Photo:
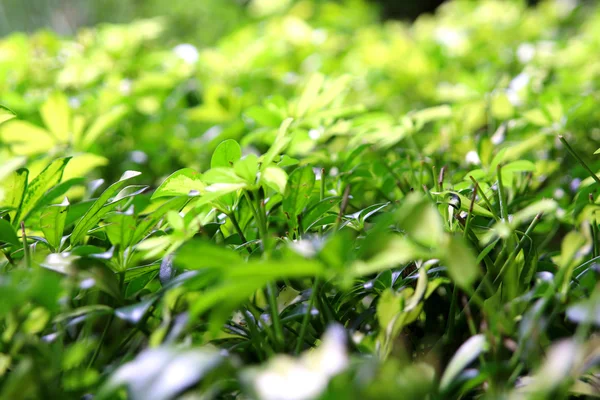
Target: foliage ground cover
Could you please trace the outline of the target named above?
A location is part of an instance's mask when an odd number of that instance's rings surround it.
[[[519,1],[453,1],[411,24],[378,21],[376,12],[363,1],[254,1],[244,9],[246,23],[211,47],[165,46],[168,25],[158,19],[84,29],[71,39],[43,31],[30,36],[16,34],[0,39],[0,211],[0,398],[188,399],[217,398],[303,399],[318,398],[483,398],[536,399],[599,396],[600,314],[598,205],[600,118],[600,6],[548,0],[530,9]]]

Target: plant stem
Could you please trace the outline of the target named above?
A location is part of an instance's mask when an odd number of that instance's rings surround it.
[[[479,193],[486,204],[489,210],[492,214],[494,219],[498,222],[499,218],[491,204],[490,200],[489,199],[485,194],[483,190],[478,184],[477,180],[471,176],[469,176],[469,177],[475,185],[476,184],[479,191]]]
[[[230,219],[239,236],[243,243],[247,243],[247,240],[235,216],[235,213],[232,211],[228,216]]]
[[[277,304],[276,293],[276,285],[271,282],[267,286],[268,298],[269,304],[271,311],[271,316],[274,329],[275,333],[275,338],[277,342],[275,347],[279,348],[284,345],[284,339],[283,332],[279,315]]]
[[[31,267],[31,262],[30,251],[27,238],[24,221],[21,221],[20,225],[21,227],[24,252],[24,261],[27,268]]]
[[[540,213],[536,215],[518,243],[516,247],[502,267],[493,282],[494,284],[498,282],[506,272],[507,268],[512,264],[519,252],[523,247],[526,241],[530,236],[534,229],[541,219],[543,214]]]
[[[265,233],[263,230],[263,225],[261,221],[257,211],[247,191],[244,191],[244,196],[246,199],[250,208],[252,214],[258,229],[263,249],[263,251],[265,247],[264,243],[265,239]]]
[[[452,334],[454,329],[456,306],[458,298],[458,290],[456,284],[454,284],[451,301],[450,310],[448,318],[448,324],[447,337],[449,343],[452,339]],[[470,222],[472,218],[472,214],[479,184],[475,183],[473,189],[473,193],[463,233],[465,239],[467,239],[469,232]]]
[[[566,140],[563,135],[558,136],[560,140],[571,154],[580,164],[582,166],[586,169],[592,178],[599,184],[600,184],[600,179],[583,160],[575,151]]]
[[[295,353],[297,355],[300,353],[309,322],[313,305],[315,300],[317,289],[318,291],[319,279],[317,276],[314,281],[310,297],[309,299],[308,308],[306,312],[303,317],[301,328],[296,346]]]
[[[105,338],[115,316],[111,314],[107,323],[105,326],[97,346],[93,354],[93,355],[88,364],[87,369],[91,368],[95,362],[100,352]]]
[[[263,255],[265,258],[269,258],[270,247],[268,241],[268,235],[266,219],[266,214],[264,210],[264,205],[260,204],[260,201],[256,192],[255,193],[258,208],[255,208],[251,200],[247,191],[244,191],[244,195],[249,205],[258,228],[263,250]],[[275,333],[275,340],[277,341],[277,345],[283,344],[284,340],[283,332],[277,306],[276,293],[276,285],[270,282],[267,286],[267,295],[271,312],[271,317]]]
[[[507,221],[507,213],[505,201],[504,196],[504,188],[502,180],[501,169],[502,167],[500,163],[497,167],[498,189],[498,193],[500,212],[500,216],[502,221]]]

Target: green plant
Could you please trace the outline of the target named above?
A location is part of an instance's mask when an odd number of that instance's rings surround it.
[[[4,257],[0,264],[0,398],[79,398],[91,394],[100,399],[234,398],[398,398],[554,398],[598,395],[599,269],[597,171],[600,167],[589,149],[597,140],[598,69],[584,53],[597,50],[598,9],[546,3],[529,10],[519,3],[455,1],[410,26],[397,23],[382,25],[356,12],[339,19],[340,3],[294,1],[261,22],[245,26],[215,47],[200,50],[198,63],[190,63],[160,48],[156,21],[100,28],[79,35],[90,53],[111,61],[80,81],[48,91],[64,71],[41,82],[29,81],[24,72],[39,65],[0,60],[0,70],[21,66],[0,91],[19,115],[0,108],[0,247]],[[27,54],[21,47],[43,36],[5,38],[0,45]],[[129,170],[126,153],[143,150],[147,157],[139,171]],[[113,93],[114,83],[130,78],[131,94]],[[68,72],[85,64],[81,54],[64,65]],[[127,45],[109,40],[114,32],[131,35]],[[439,36],[439,28],[453,31],[453,42]],[[49,34],[49,48],[67,44]],[[68,102],[71,96],[83,99],[79,109]],[[191,130],[211,128],[195,140]],[[311,64],[313,52],[322,60],[318,68]],[[204,88],[181,89],[200,80]]]

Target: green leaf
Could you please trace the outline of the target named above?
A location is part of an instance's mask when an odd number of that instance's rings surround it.
[[[232,139],[228,139],[220,143],[215,150],[212,156],[211,161],[211,168],[224,167],[233,167],[236,161],[240,160],[242,153],[240,145],[236,141]]]
[[[268,167],[261,173],[261,182],[265,184],[274,190],[278,193],[282,194],[285,192],[287,180],[288,176],[284,170],[278,167]]]
[[[13,210],[9,214],[14,226],[15,224],[15,216],[20,211],[21,205],[27,189],[29,170],[22,168],[9,175],[2,183],[2,188],[4,196],[0,205]]]
[[[1,124],[12,119],[16,117],[16,114],[11,110],[6,107],[0,105],[0,124]]]
[[[41,105],[40,113],[45,125],[58,141],[64,142],[68,141],[71,133],[71,109],[70,109],[67,97],[61,92],[55,92]]]
[[[218,167],[212,168],[204,173],[203,177],[203,181],[208,184],[245,184],[246,182],[243,178],[239,177],[235,172],[233,168]]]
[[[102,215],[108,211],[101,212],[101,210],[109,200],[113,197],[126,185],[128,180],[140,175],[140,172],[134,171],[126,171],[121,177],[119,181],[108,187],[86,212],[76,225],[70,237],[71,246],[73,246],[79,242],[87,233],[89,229],[93,228],[95,224],[99,221]]]
[[[67,198],[60,204],[47,206],[42,212],[40,216],[40,227],[47,241],[53,248],[58,249],[61,243],[66,220],[69,203]]]
[[[196,192],[201,193],[204,191],[205,185],[202,181],[202,175],[198,172],[190,168],[183,168],[170,175],[156,190],[152,196],[152,199],[163,197],[178,196],[188,196],[192,193]]]
[[[60,182],[65,167],[69,161],[71,157],[66,157],[55,160],[49,165],[35,178],[30,182],[27,188],[27,191],[20,209],[15,219],[14,223],[19,223],[21,220],[26,221],[27,219],[36,208],[42,198],[49,190]]]
[[[30,213],[34,213],[38,209],[44,207],[64,197],[65,194],[72,188],[76,186],[84,186],[86,179],[84,178],[74,178],[66,181],[61,182],[57,185],[50,189],[39,201],[34,209]],[[65,174],[63,172],[63,179]],[[65,172],[68,167],[65,168]]]
[[[245,180],[248,185],[253,185],[255,184],[258,171],[259,167],[258,158],[255,154],[248,154],[248,155],[234,163],[234,170],[237,175]]]
[[[20,246],[20,242],[18,237],[13,226],[9,222],[5,220],[0,218],[0,243],[6,243],[11,244],[16,246]]]
[[[342,198],[341,196],[335,196],[326,198],[313,205],[305,211],[302,220],[304,230],[309,230],[313,226],[315,222],[323,216],[330,210],[341,202]]]
[[[452,280],[460,287],[465,289],[470,288],[472,284],[480,274],[480,269],[475,256],[470,248],[466,245],[461,237],[452,235],[448,235],[444,245],[440,256],[444,261],[447,267],[448,273]]]
[[[223,268],[229,268],[243,262],[242,258],[234,251],[227,248],[217,246],[208,242],[199,240],[195,240],[187,243],[177,251],[174,261],[175,266],[182,267],[186,269]]]
[[[131,243],[136,227],[136,217],[132,206],[129,209],[123,212],[115,212],[108,215],[104,218],[104,222],[108,225],[103,226],[110,241],[114,245],[119,245],[123,248],[127,248]]]
[[[188,200],[188,197],[177,197],[167,201],[158,208],[154,210],[143,218],[142,220],[137,222],[135,230],[131,243],[137,243],[141,241],[163,217],[168,212],[172,210],[177,211],[181,210]]]
[[[286,136],[290,126],[293,121],[293,118],[288,118],[283,121],[279,128],[278,133],[272,145],[266,153],[262,157],[261,165],[260,169],[263,170],[270,165],[273,161],[290,142],[290,138]]]
[[[488,345],[486,338],[482,333],[471,337],[460,347],[451,360],[445,370],[440,383],[440,390],[443,391],[447,390],[452,384],[455,378],[473,361],[483,352],[487,351]]]
[[[287,213],[292,220],[295,220],[295,217],[301,213],[308,204],[315,184],[315,174],[310,166],[305,166],[296,169],[290,174],[282,202],[283,211]]]

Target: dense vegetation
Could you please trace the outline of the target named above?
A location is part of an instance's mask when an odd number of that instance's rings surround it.
[[[593,153],[600,144],[600,7],[553,0],[528,9],[522,2],[454,1],[412,23],[378,22],[377,13],[363,1],[255,1],[239,12],[245,22],[212,47],[168,46],[170,27],[160,18],[84,29],[71,39],[48,32],[0,38],[0,130],[0,399],[96,399],[249,398],[272,399],[396,398],[419,399],[466,398],[555,399],[573,396],[599,396],[600,248],[597,214],[600,161]]]

